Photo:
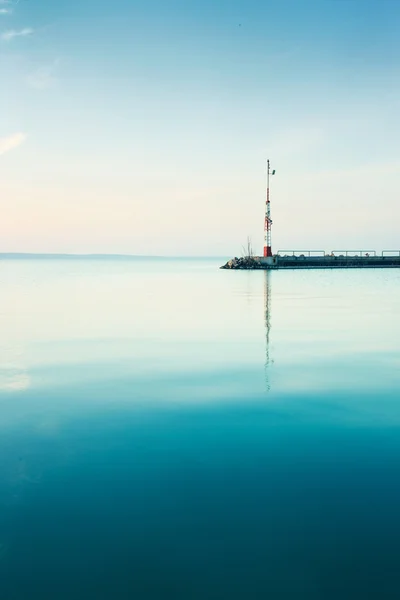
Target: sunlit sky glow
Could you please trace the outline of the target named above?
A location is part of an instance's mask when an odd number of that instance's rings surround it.
[[[400,92],[400,3],[396,0],[202,0],[122,0],[118,2],[63,0],[0,0],[0,204],[0,252],[84,252],[185,255],[237,255],[249,234],[257,251],[262,251],[265,163],[268,156],[277,172],[272,184],[273,249],[391,249],[400,247],[398,231],[400,190],[399,108]]]

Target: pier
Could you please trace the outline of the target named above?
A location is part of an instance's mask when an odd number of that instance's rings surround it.
[[[271,213],[270,179],[277,171],[271,169],[270,162],[268,159],[266,172],[267,180],[264,220],[264,243],[263,256],[253,256],[251,245],[248,237],[248,246],[247,255],[240,258],[235,257],[227,262],[221,269],[246,270],[262,269],[267,270],[290,269],[331,269],[344,268],[348,269],[359,268],[400,268],[400,250],[385,250],[379,255],[373,250],[333,250],[328,255],[325,251],[309,250],[282,250],[275,254],[272,252],[271,233],[272,224]]]
[[[277,254],[270,257],[265,257],[251,256],[240,258],[234,258],[221,267],[222,269],[245,270],[263,269],[267,270],[290,269],[312,269],[363,268],[400,268],[400,251],[392,252],[385,251],[380,255],[371,252],[364,254],[354,254],[350,251],[345,251],[340,254],[333,253],[327,254],[323,253],[316,255],[309,251],[305,251],[300,254],[294,252],[291,254]]]

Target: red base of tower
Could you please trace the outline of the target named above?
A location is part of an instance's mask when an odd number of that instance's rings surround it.
[[[270,246],[264,246],[264,257],[272,257],[272,250]]]

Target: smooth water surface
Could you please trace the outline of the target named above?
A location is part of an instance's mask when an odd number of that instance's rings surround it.
[[[217,269],[223,260],[109,259],[0,260],[0,582],[1,600],[256,599],[383,599],[400,597],[400,271],[394,270],[231,272]]]

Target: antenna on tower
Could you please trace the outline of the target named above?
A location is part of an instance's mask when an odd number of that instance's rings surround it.
[[[267,179],[266,202],[265,216],[264,233],[264,257],[272,257],[271,234],[271,230],[272,222],[270,214],[270,176],[275,174],[275,170],[271,171],[269,158],[267,161]]]

